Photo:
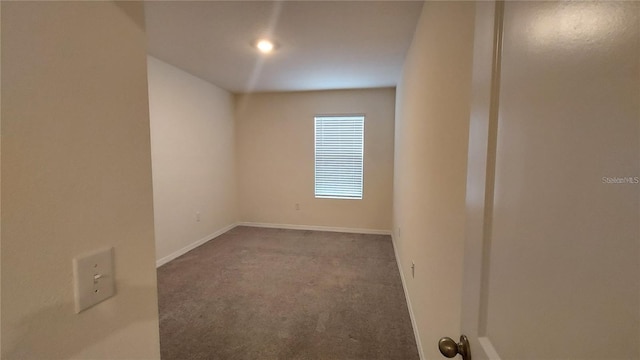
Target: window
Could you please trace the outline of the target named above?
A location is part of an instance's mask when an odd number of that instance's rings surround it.
[[[315,116],[315,198],[362,199],[363,189],[363,160],[364,138],[364,116]]]

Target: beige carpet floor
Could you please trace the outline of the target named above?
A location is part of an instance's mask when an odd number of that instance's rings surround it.
[[[419,358],[390,236],[243,227],[237,227],[176,259],[158,269],[161,354],[163,359],[394,359],[410,360]]]

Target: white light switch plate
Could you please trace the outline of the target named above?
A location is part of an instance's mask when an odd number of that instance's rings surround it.
[[[96,304],[101,302],[115,294],[115,283],[113,267],[113,248],[108,248],[74,258],[73,263],[75,289],[75,311],[78,313]]]

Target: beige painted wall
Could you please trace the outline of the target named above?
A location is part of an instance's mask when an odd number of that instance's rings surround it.
[[[236,200],[233,98],[230,93],[155,58],[148,56],[149,98],[151,129],[156,245],[156,257],[161,260],[201,240],[208,240],[219,231],[237,222]],[[200,213],[198,222],[196,213]]]
[[[54,358],[111,359],[159,359],[158,315],[154,246],[151,165],[143,6],[139,3],[73,2],[2,2],[2,181],[2,359],[50,359]],[[78,254],[113,245],[117,294],[104,302],[79,314],[75,314],[73,302],[72,259]]]
[[[320,226],[375,230],[391,230],[393,151],[394,88],[328,91],[288,93],[268,93],[240,96],[236,98],[238,190],[240,209],[240,220],[246,222]],[[364,191],[363,200],[314,199],[314,115],[345,114],[350,113],[366,113],[365,126]],[[301,210],[294,209],[297,202]]]
[[[394,205],[393,210],[394,238],[418,330],[423,353],[428,358],[442,358],[437,349],[438,339],[443,336],[457,337],[460,333],[460,315],[465,216],[465,196],[474,21],[474,4],[466,2],[426,2],[405,62],[402,80],[397,89],[395,141]],[[415,278],[411,277],[411,261],[415,262]]]

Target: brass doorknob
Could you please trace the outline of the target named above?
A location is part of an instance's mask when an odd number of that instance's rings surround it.
[[[459,354],[462,355],[462,360],[471,360],[471,355],[469,343],[468,338],[464,335],[460,335],[460,341],[457,343],[452,339],[448,337],[444,337],[439,340],[438,346],[440,351],[444,356],[448,358],[452,358]]]

